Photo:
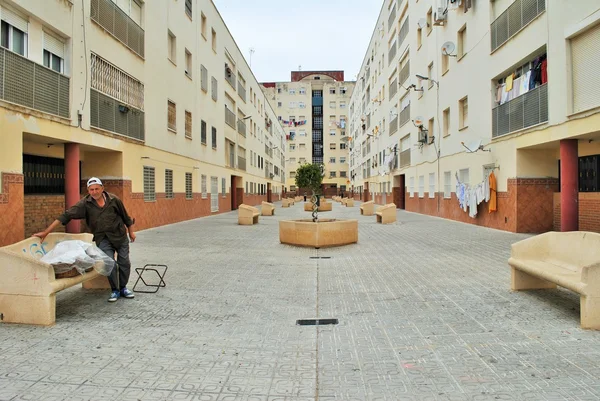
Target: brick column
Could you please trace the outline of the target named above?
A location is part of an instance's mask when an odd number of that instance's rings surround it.
[[[75,143],[67,143],[64,145],[65,179],[65,207],[68,208],[72,206],[80,200],[80,176],[79,165],[80,159],[79,144]],[[77,220],[71,220],[66,226],[66,233],[80,233],[80,222]]]
[[[561,202],[561,231],[578,231],[578,142],[576,139],[560,140],[560,152]]]

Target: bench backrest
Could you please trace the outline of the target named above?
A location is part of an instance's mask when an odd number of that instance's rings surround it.
[[[94,235],[87,233],[78,234],[60,233],[51,233],[45,238],[43,244],[38,237],[31,237],[10,245],[0,248],[1,250],[15,253],[29,259],[40,259],[55,247],[57,243],[67,240],[79,240],[91,243]]]
[[[267,201],[262,201],[262,203],[260,204],[267,206],[273,207],[274,206],[273,203],[265,202]]]
[[[244,204],[240,204],[242,205],[239,205],[239,212],[242,213],[250,214],[250,215],[254,213],[259,213],[259,210],[256,208],[255,207]]]
[[[378,207],[378,212],[383,212],[395,209],[396,207],[397,206],[393,203],[389,203],[389,204],[384,205],[379,208]]]
[[[572,232],[549,232],[534,236],[518,242],[512,245],[511,250],[511,256],[518,259],[523,259],[550,260],[572,266],[582,267],[600,263],[600,233],[580,231],[574,231]]]
[[[368,202],[363,202],[361,206],[367,206],[375,203],[373,202],[375,201],[366,201]]]

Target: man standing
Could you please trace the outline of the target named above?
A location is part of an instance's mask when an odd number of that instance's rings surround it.
[[[129,240],[134,243],[136,236],[132,228],[134,222],[128,214],[122,202],[116,195],[106,192],[100,179],[92,176],[87,183],[88,195],[63,213],[44,231],[32,234],[43,242],[46,236],[60,224],[65,225],[72,219],[85,219],[86,223],[93,235],[93,239],[99,248],[113,259],[116,250],[118,269],[116,265],[108,278],[112,292],[108,301],[113,303],[121,296],[128,298],[134,298],[133,292],[126,288],[130,273],[131,264],[129,258]]]

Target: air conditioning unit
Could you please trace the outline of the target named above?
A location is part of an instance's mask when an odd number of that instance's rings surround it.
[[[421,143],[426,144],[428,140],[428,131],[424,130],[420,130],[418,134],[418,142]]]
[[[444,8],[440,7],[438,7],[436,11],[433,12],[433,25],[443,25],[447,18],[447,14],[444,12]]]

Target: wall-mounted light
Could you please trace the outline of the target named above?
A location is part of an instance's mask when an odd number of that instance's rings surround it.
[[[417,74],[415,75],[418,79],[431,81],[436,84],[437,87],[439,87],[439,82],[431,78],[423,76],[424,75]]]

